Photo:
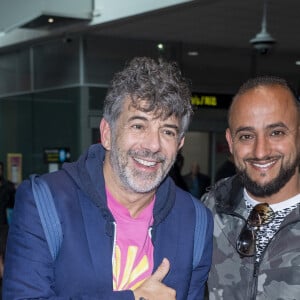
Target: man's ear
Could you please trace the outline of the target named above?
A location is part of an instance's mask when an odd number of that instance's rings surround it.
[[[231,155],[232,153],[232,146],[233,142],[231,133],[229,128],[227,128],[226,131],[226,138]]]
[[[178,150],[179,151],[183,146],[185,141],[185,137],[182,137],[179,143]]]
[[[100,129],[101,143],[106,150],[110,150],[111,148],[111,129],[107,121],[103,118],[102,119],[100,123]]]

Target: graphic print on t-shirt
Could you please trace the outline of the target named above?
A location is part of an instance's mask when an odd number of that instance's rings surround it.
[[[108,206],[114,217],[115,221],[115,243],[113,261],[113,289],[117,291],[132,289],[133,290],[142,284],[144,280],[151,276],[153,268],[153,246],[149,230],[153,222],[153,215],[154,198],[148,206],[144,208],[136,218],[132,218],[127,208],[122,205],[114,199],[108,191],[107,193]]]
[[[123,257],[118,245],[116,245],[115,253],[113,274],[114,274],[113,282],[113,286],[114,290],[125,290],[129,289],[133,290],[140,286],[146,278],[143,275],[148,273],[149,267],[149,263],[148,259],[146,255],[143,256],[139,262],[135,266],[135,262],[137,255],[138,247],[134,246],[129,246],[127,251],[127,255],[123,253],[127,257]],[[125,265],[122,271],[122,265],[124,259]]]

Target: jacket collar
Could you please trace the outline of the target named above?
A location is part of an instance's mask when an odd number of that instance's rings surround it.
[[[224,213],[228,214],[232,213],[236,210],[243,199],[243,187],[238,176],[236,175],[234,176],[229,178],[223,179],[216,183],[215,188],[213,189],[216,196],[216,209],[218,213]]]
[[[216,183],[214,190],[215,195],[216,199],[216,209],[217,213],[234,214],[238,214],[246,218],[247,216],[245,201],[243,199],[243,190],[244,188],[237,174],[234,176],[229,178],[223,179]],[[298,205],[296,209],[292,211],[290,215],[285,219],[281,225],[281,227],[291,222],[298,221],[300,220],[300,205]]]

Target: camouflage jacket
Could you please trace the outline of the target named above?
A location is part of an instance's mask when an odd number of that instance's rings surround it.
[[[300,299],[300,210],[299,206],[288,215],[282,223],[279,229],[267,246],[261,256],[260,263],[255,262],[255,257],[247,257],[241,258],[236,249],[236,242],[242,228],[246,222],[247,214],[245,203],[243,200],[243,188],[238,178],[235,176],[227,179],[219,181],[208,193],[203,196],[202,201],[212,210],[214,217],[214,249],[212,265],[208,281],[209,295],[209,300],[246,300],[250,299],[263,300],[281,300]]]

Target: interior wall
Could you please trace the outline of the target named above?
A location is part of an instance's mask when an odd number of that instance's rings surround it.
[[[209,132],[187,132],[185,139],[185,143],[183,148],[182,153],[184,157],[184,165],[182,171],[182,176],[190,172],[190,169],[193,162],[197,162],[199,164],[201,172],[209,175]]]
[[[6,162],[7,153],[21,153],[23,158],[23,171],[22,177],[26,179],[30,173],[43,173],[48,172],[48,165],[44,163],[44,148],[69,147],[71,151],[71,159],[77,159],[78,155],[78,123],[79,93],[79,89],[68,89],[13,97],[0,100],[0,160]]]

